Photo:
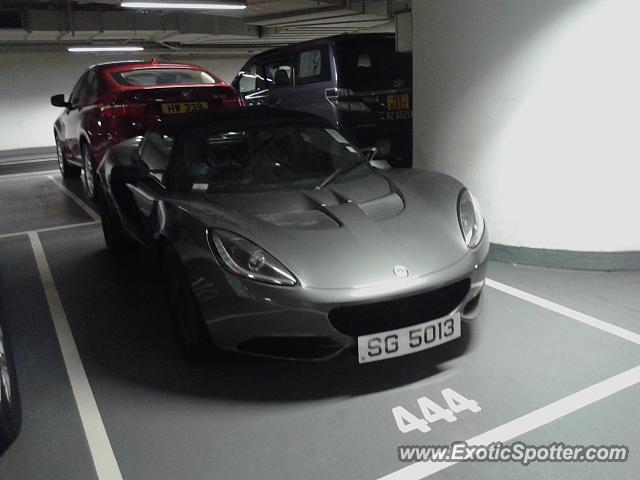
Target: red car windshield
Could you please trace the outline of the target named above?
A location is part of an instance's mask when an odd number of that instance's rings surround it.
[[[157,68],[152,68],[148,69],[138,69],[126,71],[113,72],[111,74],[115,81],[121,85],[126,86],[155,86],[178,85],[205,85],[222,83],[222,81],[206,71],[182,68],[169,68],[165,69]]]

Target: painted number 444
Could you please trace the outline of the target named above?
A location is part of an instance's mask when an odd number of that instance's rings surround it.
[[[448,408],[444,408],[427,397],[420,397],[417,401],[419,407],[423,418],[419,418],[401,406],[393,407],[392,412],[399,430],[403,433],[408,433],[415,430],[425,433],[431,430],[429,425],[439,420],[445,420],[450,423],[456,421],[457,417],[454,414],[468,410],[475,413],[481,411],[481,408],[475,400],[468,399],[450,388],[446,388],[440,392],[443,398],[446,403]]]

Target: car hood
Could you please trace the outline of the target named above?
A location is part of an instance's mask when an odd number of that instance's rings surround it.
[[[231,230],[248,238],[272,254],[294,273],[303,286],[318,288],[342,288],[369,287],[397,280],[393,268],[399,264],[407,268],[410,279],[433,274],[461,260],[469,252],[462,238],[457,216],[457,200],[462,184],[443,174],[412,169],[399,169],[380,173],[373,173],[352,181],[331,184],[322,190],[294,190],[273,192],[191,195],[174,199],[183,212],[188,212],[209,227]]]

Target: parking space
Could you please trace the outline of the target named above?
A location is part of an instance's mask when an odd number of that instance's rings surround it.
[[[30,171],[17,174],[0,175],[0,214],[2,221],[0,228],[0,236],[7,236],[17,233],[32,230],[43,229],[91,221],[89,214],[67,195],[49,178],[47,172],[43,173],[30,169]]]
[[[416,479],[430,472],[429,467],[411,468],[397,459],[398,445],[439,445],[470,439],[550,405],[566,409],[549,423],[541,414],[514,430],[522,442],[543,443],[636,445],[640,440],[631,415],[640,399],[639,377],[633,370],[640,362],[640,345],[622,337],[492,287],[485,288],[485,309],[474,331],[474,346],[467,355],[439,364],[431,351],[361,367],[350,352],[324,363],[296,363],[236,356],[199,365],[183,362],[175,346],[166,311],[164,289],[149,258],[139,252],[116,258],[106,251],[100,227],[84,208],[89,205],[79,180],[62,182],[60,177],[0,177],[0,212],[4,237],[0,239],[0,286],[6,315],[14,333],[17,366],[23,398],[24,426],[16,445],[0,460],[0,480],[95,479],[94,464],[77,401],[70,386],[79,380],[68,376],[29,236],[6,234],[43,229],[38,236],[96,404],[111,447],[123,479],[300,478],[348,478],[377,479],[397,471],[391,478]],[[640,274],[554,271],[490,263],[488,275],[491,279],[563,305],[634,334],[640,333],[640,300],[635,293],[640,283]],[[501,463],[455,465],[436,472],[433,478],[632,478],[640,468],[640,460],[632,454],[626,463],[510,465]],[[451,389],[479,405],[480,411],[463,410],[452,423],[443,420],[432,423],[428,432],[400,432],[391,409],[399,406],[419,417],[418,399],[424,396],[442,405],[444,389]],[[627,389],[609,379],[628,371]],[[568,408],[566,398],[586,389]],[[598,393],[588,388],[604,381]],[[69,228],[49,230],[62,225],[76,225]]]
[[[60,351],[46,299],[41,284],[31,246],[26,235],[0,239],[0,292],[3,314],[7,320],[13,336],[16,360],[20,374],[19,384],[23,407],[23,422],[21,434],[14,446],[0,461],[0,479],[39,479],[52,478],[53,471],[57,478],[80,479],[94,479],[94,469],[81,422]]]

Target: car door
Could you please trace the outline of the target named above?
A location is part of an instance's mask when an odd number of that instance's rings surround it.
[[[300,109],[296,103],[293,95],[295,87],[294,78],[293,59],[290,53],[286,53],[266,59],[262,65],[262,69],[265,75],[266,84],[268,92],[268,99],[264,102],[270,106],[286,109]]]
[[[61,121],[61,126],[59,138],[66,150],[72,154],[75,160],[77,158],[78,142],[77,133],[78,135],[78,129],[77,125],[80,117],[80,97],[81,91],[84,87],[88,73],[83,74],[74,87],[69,98],[69,107],[65,108],[64,112],[60,119]]]
[[[72,139],[71,150],[74,157],[81,161],[80,137],[82,132],[89,130],[87,123],[87,117],[94,113],[99,88],[97,76],[95,70],[89,70],[86,74],[83,82],[78,92],[78,97],[76,103],[71,106],[75,107],[69,116],[69,134]]]
[[[141,242],[147,245],[152,243],[155,231],[154,219],[157,218],[159,201],[167,194],[164,185],[164,177],[169,164],[173,142],[173,138],[156,132],[149,132],[140,147],[139,164],[140,168],[147,171],[149,175],[147,179],[125,184],[131,195],[132,201],[127,228],[138,237]]]
[[[267,89],[265,75],[261,65],[253,61],[251,61],[242,68],[233,82],[233,86],[239,91],[248,106],[257,106],[264,105],[269,96],[269,90]]]
[[[302,48],[296,52],[294,63],[294,77],[295,89],[290,100],[295,109],[321,116],[331,122],[336,122],[333,105],[327,100],[326,90],[335,87],[333,77],[328,45],[315,45]]]

